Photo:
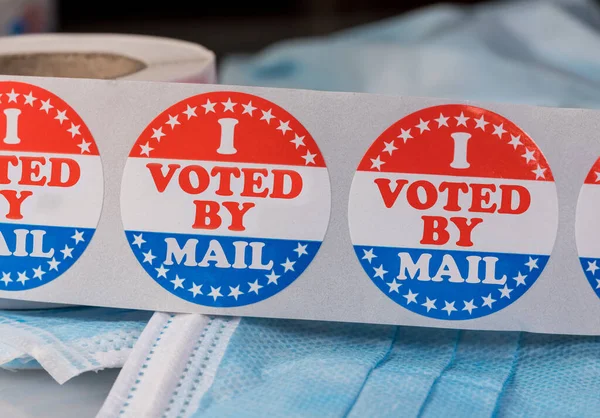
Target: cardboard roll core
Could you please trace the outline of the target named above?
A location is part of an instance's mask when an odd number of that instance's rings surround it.
[[[20,76],[33,76],[79,78],[104,79],[116,79],[130,75],[146,69],[147,65],[140,61],[123,55],[108,53],[86,53],[75,52],[71,53],[35,53],[0,55],[0,74]]]

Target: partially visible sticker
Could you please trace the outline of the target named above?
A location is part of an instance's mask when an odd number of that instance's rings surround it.
[[[579,258],[586,277],[592,288],[598,297],[600,297],[600,260],[600,243],[597,238],[600,234],[600,213],[598,209],[600,202],[600,157],[594,164],[585,178],[583,186],[581,187],[576,210],[576,240]]]
[[[422,109],[396,122],[375,140],[360,163],[352,184],[349,202],[349,227],[356,254],[364,270],[376,286],[393,301],[417,314],[442,320],[465,320],[489,315],[506,307],[521,297],[535,282],[545,267],[554,245],[558,221],[558,209],[555,183],[548,163],[532,139],[511,121],[491,111],[467,105],[451,104]]]
[[[172,106],[155,118],[141,134],[130,153],[123,176],[121,196],[122,217],[127,239],[139,263],[160,286],[180,298],[199,305],[219,307],[232,307],[252,304],[271,297],[289,286],[309,265],[319,250],[328,225],[330,213],[330,182],[324,159],[310,133],[289,113],[277,105],[257,96],[236,92],[212,92],[191,97]]]
[[[57,278],[71,267],[84,252],[93,236],[100,217],[103,199],[103,177],[101,160],[94,140],[89,130],[76,111],[56,95],[37,86],[19,82],[0,82],[0,290],[15,291],[31,289],[41,286]]]

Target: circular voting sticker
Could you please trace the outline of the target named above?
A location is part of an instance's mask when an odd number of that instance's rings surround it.
[[[600,260],[600,244],[597,237],[600,233],[600,217],[598,213],[598,206],[600,202],[600,157],[594,164],[588,174],[580,191],[577,205],[576,216],[576,239],[578,252],[581,264],[587,279],[598,297],[600,297]]]
[[[121,194],[122,217],[127,239],[139,263],[158,284],[176,296],[196,304],[218,307],[233,307],[256,303],[284,290],[307,268],[319,249],[328,225],[330,212],[330,182],[324,159],[311,135],[293,116],[275,104],[256,96],[237,92],[212,92],[191,97],[173,105],[154,119],[137,140],[126,163]]]
[[[0,290],[15,291],[35,288],[54,280],[72,266],[83,253],[92,238],[101,213],[103,197],[103,180],[102,165],[94,139],[83,121],[71,107],[57,96],[37,86],[18,82],[0,82],[0,217]]]
[[[420,315],[447,320],[462,320],[485,316],[503,309],[523,295],[536,281],[546,264],[554,244],[558,219],[557,195],[551,171],[542,153],[530,137],[511,121],[487,110],[471,106],[454,104],[422,109],[396,122],[375,140],[360,163],[352,184],[349,202],[349,226],[355,251],[364,270],[379,289],[396,303]]]

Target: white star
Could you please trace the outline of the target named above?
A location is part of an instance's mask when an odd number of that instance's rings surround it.
[[[72,254],[73,248],[71,248],[66,245],[65,244],[65,248],[62,250],[59,251],[63,254],[63,259],[69,258],[73,258]]]
[[[290,270],[294,272],[294,268],[293,267],[295,263],[295,261],[293,262],[288,259],[290,258],[286,258],[286,262],[280,264],[284,267],[284,273]]]
[[[256,282],[250,283],[249,281],[248,284],[250,287],[249,292],[255,292],[258,296],[259,289],[260,289],[264,286],[259,285],[258,283],[258,279],[254,281]]]
[[[371,169],[374,168],[375,168],[378,170],[380,170],[382,165],[386,163],[382,161],[381,162],[380,156],[376,156],[378,157],[375,159],[370,159],[372,163]]]
[[[161,264],[162,265],[158,268],[154,268],[157,272],[157,278],[158,278],[162,277],[167,278],[166,273],[170,270],[163,267],[165,266]]]
[[[152,147],[151,148],[148,141],[145,145],[140,145],[141,148],[140,155],[145,155],[149,157],[150,152],[154,150]]]
[[[178,118],[179,115],[171,116],[173,115],[168,115],[169,119],[165,124],[170,125],[171,129],[174,129],[174,126],[179,125],[180,125],[180,121],[179,123]]]
[[[377,268],[372,268],[375,270],[375,274],[374,277],[379,277],[382,279],[384,279],[384,275],[389,271],[384,270],[383,265],[381,265]]]
[[[295,133],[295,138],[289,142],[293,142],[298,150],[299,146],[305,146],[304,141],[304,136],[299,136],[296,134]]]
[[[2,275],[2,279],[0,279],[7,287],[8,283],[13,281],[10,276],[10,273],[7,273],[3,272]]]
[[[600,269],[600,267],[597,266],[597,260],[595,260],[592,262],[588,261],[588,267],[586,271],[588,271],[592,273],[592,275],[595,275],[595,271],[599,269]]]
[[[229,111],[234,112],[234,107],[238,104],[233,102],[232,102],[230,98],[228,98],[227,102],[223,102],[221,103],[224,107],[224,112],[225,112]]]
[[[486,306],[490,307],[491,310],[494,302],[496,302],[496,300],[491,297],[491,293],[486,297],[482,297],[483,301],[483,302],[482,306]]]
[[[430,300],[427,296],[426,298],[426,302],[421,305],[425,307],[426,307],[428,312],[432,309],[437,309],[437,307],[435,305],[435,303],[437,299]]]
[[[540,268],[537,265],[538,258],[534,259],[532,257],[528,257],[529,259],[527,263],[524,264],[529,267],[529,271],[531,271],[536,268]]]
[[[600,289],[600,279],[596,279],[597,283],[596,289]]]
[[[417,303],[416,298],[418,295],[418,293],[411,293],[413,292],[409,289],[408,293],[405,295],[402,296],[407,299],[407,305],[414,302],[415,303]]]
[[[210,286],[211,288],[211,292],[207,295],[213,297],[213,300],[216,301],[217,299],[218,298],[223,296],[220,292],[221,287],[213,288],[215,287]]]
[[[267,110],[269,111],[265,111],[261,110],[261,111],[263,115],[260,120],[266,120],[268,124],[270,124],[270,120],[274,118],[274,117],[271,113],[272,109]]]
[[[493,135],[497,135],[501,140],[503,133],[504,135],[507,131],[503,129],[503,123],[499,124],[501,125],[492,125],[494,126],[494,130]]]
[[[234,288],[234,287],[229,286],[230,290],[230,292],[228,296],[232,296],[237,300],[240,295],[244,294],[244,293],[240,291],[239,287],[241,286],[239,285]]]
[[[64,111],[58,111],[57,109],[57,115],[55,118],[55,119],[60,121],[59,122],[62,126],[62,123],[66,120],[68,120],[68,118],[66,115],[66,110]]]
[[[79,242],[85,242],[84,237],[83,239],[84,232],[80,232],[76,230],[74,235],[71,238],[75,240],[75,241],[76,246]]]
[[[144,259],[143,261],[144,263],[149,262],[147,263],[152,264],[154,259],[157,257],[153,255],[152,254],[151,249],[146,253],[141,253],[144,255]]]
[[[23,284],[24,285],[26,281],[30,280],[29,277],[26,276],[26,272],[20,273],[21,272],[17,272],[18,276],[17,282],[19,282]]]
[[[298,252],[297,253],[299,258],[303,255],[305,254],[308,255],[307,250],[306,252],[307,245],[301,245],[299,242],[297,248],[292,251]]]
[[[363,249],[364,255],[362,258],[368,260],[369,263],[371,263],[373,258],[374,258],[378,257],[373,253],[374,249],[370,249],[369,251]]]
[[[196,106],[194,107],[193,108],[188,105],[187,104],[187,108],[183,113],[187,115],[187,119],[189,120],[193,117],[197,117],[196,111],[197,107]]]
[[[444,311],[447,311],[449,317],[453,311],[457,311],[457,310],[454,306],[455,302],[453,301],[450,303],[446,301],[444,301],[445,305],[445,307],[441,309]]]
[[[449,118],[450,117],[445,117],[441,112],[440,115],[438,119],[434,119],[438,124],[438,128],[442,128],[440,127],[445,126],[448,127],[449,126],[447,122]]]
[[[275,274],[274,270],[272,270],[271,274],[265,275],[268,279],[268,283],[266,284],[270,284],[273,283],[277,285],[278,284],[277,280],[282,276]]]
[[[21,94],[15,93],[14,89],[12,89],[11,92],[6,94],[9,98],[9,99],[8,103],[13,102],[17,103],[17,97]]]
[[[489,122],[485,121],[484,117],[482,114],[481,117],[478,119],[474,119],[474,120],[476,123],[475,129],[479,128],[485,131],[485,128],[488,123],[489,125]]]
[[[462,125],[463,126],[467,127],[466,121],[467,122],[470,118],[464,116],[464,112],[460,112],[462,113],[457,117],[454,118],[457,120],[457,127]]]
[[[157,129],[153,128],[153,136],[152,134],[151,138],[156,139],[159,143],[161,139],[161,138],[166,135],[162,130],[162,126]]]
[[[425,131],[430,129],[428,126],[428,125],[430,121],[423,121],[420,117],[420,121],[419,124],[414,127],[418,128],[420,130],[420,134],[421,134]]]
[[[174,286],[174,290],[175,290],[180,287],[183,288],[183,282],[186,280],[182,278],[180,278],[176,273],[176,277],[175,279],[170,281]]]
[[[524,153],[522,156],[524,158],[525,158],[527,163],[528,163],[532,160],[534,161],[536,160],[534,156],[534,151],[533,151],[526,149],[525,155]]]
[[[511,135],[511,141],[508,142],[508,144],[512,145],[515,150],[519,145],[523,145],[520,140],[520,135],[516,136]]]
[[[509,286],[506,285],[501,289],[498,290],[501,292],[501,298],[507,297],[506,298],[510,299],[510,293],[514,290],[507,287]]]
[[[393,152],[394,151],[398,149],[394,144],[394,142],[393,140],[388,143],[389,142],[384,142],[385,147],[384,148],[382,152],[388,152],[391,156]]]
[[[600,172],[595,172],[596,176],[596,178],[595,182],[599,182],[600,180]]]
[[[217,103],[212,103],[208,98],[207,101],[204,105],[200,105],[205,109],[205,114],[207,114],[210,112],[216,113],[214,108],[216,104]]]
[[[404,143],[406,143],[408,139],[412,139],[413,138],[411,134],[410,133],[411,129],[406,130],[402,129],[401,130],[401,134],[397,137],[403,139]]]
[[[76,135],[80,135],[80,125],[76,125],[71,122],[71,127],[68,129],[66,130],[70,133],[73,139]]]
[[[138,235],[132,235],[134,236],[134,240],[131,245],[137,245],[139,249],[142,245],[143,244],[146,242],[143,238],[141,233]]]
[[[33,277],[42,280],[42,276],[47,273],[43,271],[41,266],[37,267],[39,268],[34,268],[33,270],[34,274]]]
[[[86,152],[90,153],[91,152],[90,149],[91,142],[86,142],[85,139],[82,139],[82,141],[80,144],[76,145],[81,149],[80,153],[82,154]]]
[[[522,275],[519,271],[517,276],[513,278],[517,283],[517,287],[520,285],[526,285],[525,280],[527,276],[528,275]]]
[[[38,99],[33,96],[32,92],[31,92],[27,95],[25,95],[23,96],[25,100],[24,104],[29,104],[27,105],[33,106],[34,101]]]
[[[464,302],[464,306],[462,310],[465,311],[465,310],[469,312],[470,315],[472,315],[472,311],[478,307],[474,305],[474,301],[473,299],[470,301],[462,301]]]
[[[243,103],[242,105],[244,109],[245,110],[241,113],[244,114],[248,113],[251,117],[253,115],[253,111],[257,109],[257,108],[252,106],[252,102],[250,101],[249,103],[245,105]]]
[[[50,104],[50,99],[46,100],[48,101],[41,101],[42,105],[41,104],[40,110],[42,110],[46,112],[48,115],[50,108],[51,110],[54,106]]]
[[[192,293],[194,298],[199,294],[203,294],[201,290],[201,289],[203,285],[198,285],[194,283],[193,282],[192,286],[188,291]]]
[[[301,158],[305,159],[305,165],[311,164],[309,163],[315,164],[315,160],[313,159],[318,155],[316,154],[311,154],[308,150],[306,154],[307,155],[302,156]]]
[[[58,266],[60,263],[59,261],[55,260],[54,256],[51,261],[48,261],[49,266],[49,270],[54,270],[58,271]]]
[[[390,283],[387,283],[390,289],[389,289],[388,293],[394,292],[399,293],[399,288],[402,284],[398,282],[396,282],[396,279],[392,279],[394,280]]]
[[[538,164],[536,169],[531,171],[536,175],[536,179],[541,178],[545,178],[544,172],[546,171],[546,168],[541,168]]]
[[[289,126],[289,121],[285,122],[284,122],[280,120],[279,123],[279,127],[276,128],[276,130],[280,130],[285,137],[286,132],[292,130]]]

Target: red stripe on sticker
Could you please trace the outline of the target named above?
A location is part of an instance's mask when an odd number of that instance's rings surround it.
[[[452,104],[432,107],[418,111],[403,118],[386,130],[371,146],[358,167],[358,171],[399,172],[421,174],[438,174],[442,175],[546,181],[554,181],[553,175],[545,158],[535,143],[523,130],[502,116],[487,110],[471,106]]]

